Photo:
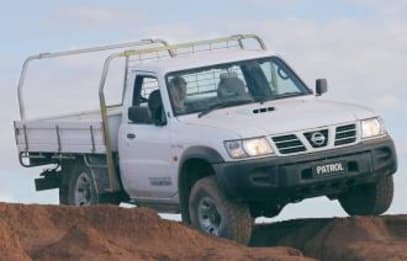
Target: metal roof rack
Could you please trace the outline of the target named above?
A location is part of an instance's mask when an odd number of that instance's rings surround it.
[[[127,57],[134,57],[136,61],[140,62],[154,60],[160,60],[160,58],[173,58],[180,56],[187,55],[200,52],[208,52],[221,49],[235,48],[246,49],[245,41],[250,40],[255,40],[259,46],[261,50],[268,50],[263,40],[259,36],[252,34],[240,34],[238,35],[234,35],[227,37],[218,38],[206,40],[196,41],[164,46],[161,47],[145,48],[134,50],[128,50],[111,55],[113,58],[122,56]],[[171,52],[170,56],[165,54]]]
[[[69,50],[65,51],[41,53],[27,57],[23,64],[20,76],[17,87],[18,95],[18,99],[20,115],[21,120],[24,121],[25,119],[25,109],[23,97],[23,88],[29,64],[34,60],[38,60],[54,58],[76,55],[90,53],[100,52],[110,50],[121,49],[148,45],[159,44],[164,46],[168,46],[167,42],[161,39],[142,39],[144,40],[108,45],[86,48]],[[173,50],[168,50],[169,56],[174,56]]]
[[[224,49],[249,49],[247,44],[249,40],[254,40],[255,46],[251,45],[257,49],[267,50],[266,46],[261,38],[255,35],[245,34],[247,35],[234,35],[227,37],[213,39],[207,40],[190,42],[154,48],[144,48],[136,50],[128,50],[115,55],[121,56],[121,55],[125,56],[125,61],[127,65],[126,71],[127,75],[133,69],[137,68],[138,65],[145,62],[156,61],[160,61],[177,57],[190,55],[196,53],[209,52]],[[168,55],[170,50],[172,55]]]

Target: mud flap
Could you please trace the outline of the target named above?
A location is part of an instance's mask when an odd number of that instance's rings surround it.
[[[52,170],[44,170],[41,174],[41,178],[39,178],[35,179],[35,185],[36,191],[41,191],[59,188],[61,184],[61,171],[58,171],[54,169]]]

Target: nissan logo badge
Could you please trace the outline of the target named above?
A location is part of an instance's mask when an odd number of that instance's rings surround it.
[[[312,143],[316,146],[321,146],[325,143],[326,139],[326,137],[320,132],[316,132],[312,133],[312,134],[310,139]]]

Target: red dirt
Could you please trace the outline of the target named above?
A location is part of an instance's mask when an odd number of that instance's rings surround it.
[[[102,206],[78,208],[74,207],[4,204],[0,203],[0,260],[204,260],[307,260],[302,254],[324,260],[407,260],[407,216],[362,217],[296,220],[257,226],[252,236],[251,247],[246,247],[233,242],[212,237],[198,232],[182,224],[161,219],[154,211],[143,208],[126,209],[113,206]]]
[[[295,220],[266,225],[257,226],[252,237],[251,245],[256,246],[271,246],[276,245],[293,247],[301,250],[305,255],[324,260],[407,260],[407,215],[400,215],[398,216],[362,217],[323,219]]]
[[[285,260],[295,260],[304,259],[300,251],[287,247],[265,248],[253,248],[245,247],[229,241],[219,239],[202,234],[184,225],[174,222],[163,220],[152,210],[141,208],[126,209],[113,206],[103,206],[76,208],[72,207],[9,204],[0,204],[0,260],[144,260]]]

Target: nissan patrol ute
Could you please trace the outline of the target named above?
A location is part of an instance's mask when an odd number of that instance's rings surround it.
[[[325,196],[332,200],[338,200],[348,215],[378,215],[389,209],[393,196],[393,174],[398,170],[395,147],[379,115],[363,106],[326,100],[322,96],[327,90],[327,80],[318,79],[314,90],[309,88],[281,57],[267,50],[265,43],[257,35],[235,35],[229,37],[171,45],[160,39],[52,53],[45,53],[29,57],[24,63],[18,86],[18,95],[21,119],[13,124],[21,164],[25,167],[48,166],[35,181],[36,191],[59,188],[60,204],[83,206],[104,203],[116,204],[126,202],[154,208],[160,212],[181,213],[183,222],[205,232],[246,244],[250,239],[254,217],[274,217],[288,204],[314,197]],[[105,61],[98,91],[100,106],[98,110],[38,119],[27,119],[23,91],[25,77],[31,61],[116,49]],[[106,103],[104,88],[111,63],[119,58],[125,60],[122,104],[111,106]]]

